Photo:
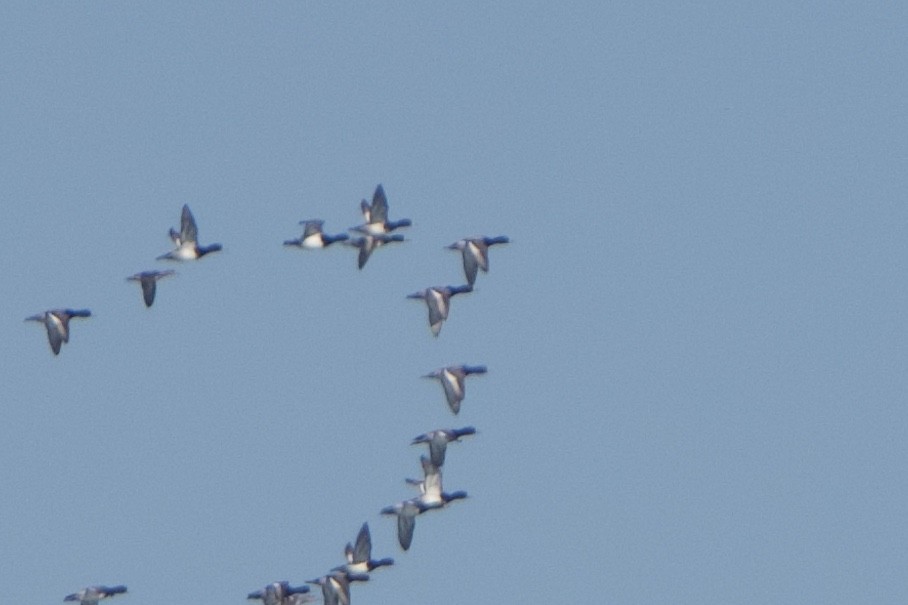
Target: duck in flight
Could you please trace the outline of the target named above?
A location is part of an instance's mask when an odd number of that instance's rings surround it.
[[[364,232],[364,235],[352,239],[346,244],[359,249],[358,260],[358,268],[361,270],[367,262],[373,251],[385,244],[395,242],[404,242],[404,236],[399,234],[370,234]]]
[[[324,220],[304,220],[299,223],[305,227],[302,235],[299,239],[287,240],[283,241],[285,246],[294,246],[306,249],[314,249],[323,248],[340,241],[345,241],[349,239],[349,235],[345,234],[332,235],[328,235],[323,232]]]
[[[46,311],[26,318],[25,321],[36,321],[44,324],[46,329],[49,343],[54,355],[58,355],[63,343],[68,343],[69,339],[69,322],[73,317],[86,318],[91,316],[90,310],[86,309],[57,309]]]
[[[425,456],[421,456],[420,461],[422,466],[424,478],[422,480],[406,479],[407,483],[419,489],[420,495],[415,499],[420,508],[420,512],[442,508],[452,501],[467,498],[467,493],[461,490],[449,493],[444,491],[442,485],[442,474],[441,469]]]
[[[458,429],[438,429],[419,435],[412,440],[411,445],[426,444],[429,446],[430,459],[435,466],[440,468],[444,465],[446,450],[448,443],[457,442],[463,437],[476,434],[476,429],[471,426]]]
[[[346,564],[331,571],[343,571],[349,574],[355,574],[366,573],[383,566],[389,566],[394,564],[394,560],[390,558],[385,558],[378,560],[372,560],[371,555],[372,545],[371,536],[368,523],[363,523],[357,536],[354,544],[348,543],[345,548]]]
[[[402,549],[406,551],[410,548],[412,541],[415,528],[415,518],[420,514],[426,510],[421,504],[418,498],[411,498],[383,508],[380,512],[384,515],[393,515],[397,517],[397,533],[398,541]]]
[[[136,281],[140,283],[143,295],[143,299],[146,307],[151,307],[155,299],[157,281],[163,278],[175,274],[174,270],[165,270],[163,271],[144,271],[126,278],[129,281]]]
[[[411,219],[402,219],[395,221],[388,221],[388,204],[387,199],[381,183],[375,189],[371,205],[365,200],[361,200],[361,210],[364,220],[364,224],[354,228],[354,230],[371,235],[379,235],[388,234],[399,228],[412,226]]]
[[[316,600],[315,597],[309,594],[310,587],[306,585],[296,587],[290,586],[289,582],[283,581],[269,584],[263,589],[249,593],[247,599],[259,599],[263,601],[263,605],[302,605]]]
[[[412,299],[420,299],[424,301],[428,308],[428,320],[432,335],[438,337],[443,323],[448,317],[451,298],[458,294],[472,292],[473,288],[469,285],[464,285],[460,286],[441,286],[431,287],[408,295],[407,298]]]
[[[465,378],[470,375],[479,374],[484,374],[488,371],[486,366],[453,365],[435,370],[421,377],[439,380],[443,388],[447,402],[450,408],[455,415],[459,413],[462,401],[465,397]]]
[[[110,597],[128,592],[126,586],[120,585],[115,586],[91,586],[83,589],[75,593],[70,594],[63,598],[64,601],[76,601],[83,605],[97,605],[101,599]]]
[[[493,245],[510,243],[508,236],[497,236],[495,237],[482,237],[461,239],[446,247],[449,249],[461,251],[462,255],[464,272],[468,284],[472,286],[475,282],[478,268],[487,273],[489,268],[488,253],[488,248]]]
[[[187,204],[182,207],[180,232],[171,228],[168,234],[176,246],[174,250],[158,257],[158,260],[172,260],[181,261],[198,259],[207,254],[222,250],[222,245],[217,243],[206,246],[198,246],[198,231],[196,223]]]
[[[415,530],[415,520],[417,516],[427,511],[443,508],[450,502],[468,497],[466,492],[458,491],[451,493],[444,492],[442,488],[440,469],[423,455],[420,460],[422,465],[424,476],[423,480],[408,479],[407,483],[419,489],[420,495],[383,508],[380,514],[387,515],[393,515],[397,517],[397,533],[398,541],[402,549],[406,551],[410,548]]]
[[[369,581],[369,576],[365,574],[351,574],[341,571],[333,571],[333,572],[315,579],[307,581],[307,583],[321,586],[322,590],[324,605],[350,605],[350,583],[356,581]]]

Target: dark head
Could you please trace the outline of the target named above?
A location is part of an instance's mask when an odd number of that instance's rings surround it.
[[[473,287],[470,285],[463,285],[459,286],[448,286],[447,288],[449,291],[451,296],[464,293],[469,293],[473,291]]]
[[[462,368],[465,375],[478,374],[482,374],[487,373],[487,367],[482,365],[475,366],[471,366],[463,365]]]
[[[217,243],[206,246],[198,246],[198,256],[201,257],[205,255],[213,252],[217,252],[222,250],[222,245]]]
[[[460,490],[450,493],[443,493],[442,498],[446,503],[460,499],[464,499],[468,497],[467,492]]]
[[[386,224],[386,230],[391,231],[404,227],[409,227],[413,224],[410,219],[402,219],[395,221],[388,221]]]

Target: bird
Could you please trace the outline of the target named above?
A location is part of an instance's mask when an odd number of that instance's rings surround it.
[[[477,274],[477,269],[480,268],[483,272],[487,272],[489,267],[488,254],[488,248],[493,245],[509,243],[509,238],[506,236],[465,238],[451,244],[446,248],[461,251],[463,260],[464,271],[468,285],[474,285]]]
[[[299,239],[287,240],[283,241],[285,246],[294,246],[307,249],[312,249],[323,248],[340,241],[345,241],[349,239],[349,235],[344,233],[336,235],[328,235],[324,233],[322,229],[324,222],[323,220],[304,220],[299,223],[305,227],[302,235]]]
[[[99,600],[119,594],[127,593],[127,587],[123,585],[116,586],[90,586],[79,591],[68,595],[62,600],[67,601],[78,601],[82,605],[98,605]]]
[[[408,478],[404,481],[419,490],[420,496],[416,498],[422,506],[426,506],[426,493],[432,493],[431,499],[437,500],[440,496],[441,490],[441,477],[440,468],[433,463],[430,459],[424,456],[420,456],[420,461],[423,472],[423,480]]]
[[[46,311],[26,318],[25,321],[35,321],[43,323],[46,328],[49,343],[54,355],[58,355],[60,351],[62,344],[69,342],[69,320],[74,317],[86,318],[91,317],[91,312],[87,309],[56,309]]]
[[[184,204],[182,208],[181,219],[181,225],[179,233],[172,227],[169,231],[169,236],[177,247],[172,251],[157,257],[157,260],[172,260],[181,261],[198,259],[207,254],[222,250],[222,245],[217,243],[206,246],[199,246],[197,241],[198,231],[194,218],[188,206]]]
[[[388,205],[387,198],[381,184],[376,187],[371,205],[364,199],[361,202],[361,211],[363,215],[365,223],[352,229],[372,235],[381,235],[390,233],[395,230],[402,227],[408,227],[412,225],[411,219],[402,219],[395,221],[388,221]]]
[[[420,459],[425,477],[421,480],[407,479],[406,483],[418,487],[420,495],[383,508],[380,512],[384,515],[397,515],[397,530],[398,542],[403,550],[407,551],[411,547],[415,526],[415,517],[427,511],[443,508],[450,502],[469,497],[465,491],[458,491],[450,493],[444,492],[442,488],[440,469],[423,455]]]
[[[420,460],[424,476],[423,480],[407,479],[408,484],[415,486],[419,489],[420,494],[415,500],[420,509],[420,513],[430,510],[442,508],[450,502],[467,497],[467,493],[461,490],[449,493],[443,490],[441,469],[425,456],[421,456]]]
[[[419,435],[412,440],[411,445],[426,444],[429,446],[430,459],[433,464],[438,467],[442,467],[444,463],[447,445],[452,442],[458,442],[461,437],[473,435],[476,433],[476,429],[471,426],[458,429],[438,429]]]
[[[383,508],[380,512],[384,515],[397,515],[397,533],[398,541],[402,549],[406,551],[410,548],[412,541],[415,528],[415,518],[424,511],[424,507],[420,502],[418,498],[411,498]]]
[[[394,564],[394,560],[390,558],[385,558],[378,560],[371,559],[372,542],[368,522],[364,522],[359,531],[354,544],[348,543],[345,548],[345,555],[347,562],[345,565],[335,568],[331,571],[343,571],[349,574],[366,573],[383,566],[389,566]]]
[[[141,286],[144,300],[146,307],[152,306],[155,298],[157,281],[163,278],[175,274],[174,270],[166,270],[162,271],[144,271],[126,278],[129,281],[139,281]]]
[[[346,242],[349,246],[359,248],[358,261],[358,268],[361,270],[368,260],[373,251],[382,245],[393,242],[404,242],[404,235],[396,234],[391,235],[385,234],[370,234],[366,233],[361,237],[354,238]]]
[[[323,595],[323,601],[324,605],[350,605],[350,592],[349,588],[350,582],[357,581],[368,581],[369,576],[365,574],[351,574],[341,571],[333,571],[331,573],[312,580],[307,581],[307,583],[321,586]]]
[[[268,585],[263,589],[249,593],[247,599],[261,599],[264,605],[300,605],[315,601],[315,597],[309,594],[310,587],[306,585],[295,587],[290,586],[289,582],[285,581],[275,582]]]
[[[428,319],[432,335],[438,337],[443,323],[448,317],[450,302],[450,298],[458,294],[472,292],[473,288],[469,285],[463,285],[461,286],[437,286],[428,288],[408,295],[407,298],[424,300],[428,308]]]
[[[437,369],[423,376],[425,378],[438,379],[442,385],[448,405],[454,414],[458,414],[463,400],[465,396],[465,378],[470,375],[477,374],[484,374],[488,371],[486,366],[453,365]]]

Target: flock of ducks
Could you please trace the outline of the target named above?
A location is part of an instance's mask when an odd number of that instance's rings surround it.
[[[467,498],[466,491],[445,492],[442,485],[442,473],[448,444],[477,433],[473,426],[454,429],[437,429],[416,436],[410,444],[428,446],[428,455],[419,456],[423,474],[422,479],[405,479],[406,483],[418,490],[417,495],[381,509],[380,514],[397,517],[397,541],[405,552],[412,544],[416,517],[429,511],[442,509],[452,502]],[[346,563],[333,568],[326,574],[295,587],[286,581],[274,582],[247,595],[248,599],[261,600],[264,605],[300,605],[318,600],[310,592],[310,585],[320,586],[324,605],[350,605],[350,583],[369,581],[371,571],[395,564],[392,558],[372,559],[372,541],[368,523],[363,523],[354,542],[347,544],[344,551]],[[385,244],[404,241],[403,235],[392,233],[398,229],[413,225],[409,219],[389,220],[387,199],[382,186],[377,185],[371,204],[362,199],[361,207],[364,223],[348,230],[357,234],[354,238],[345,233],[330,235],[323,231],[324,220],[302,220],[303,232],[300,238],[283,241],[285,246],[313,249],[325,248],[339,242],[358,249],[358,268],[362,269],[374,251]],[[449,312],[451,298],[459,294],[472,292],[479,268],[485,273],[489,270],[488,251],[490,246],[510,242],[505,236],[460,239],[446,248],[461,252],[466,285],[428,287],[406,297],[423,300],[428,308],[428,323],[433,336],[437,337]],[[172,228],[168,233],[176,248],[156,258],[169,261],[191,261],[221,250],[221,244],[216,243],[203,246],[198,243],[198,228],[189,207],[183,205],[179,232]],[[442,386],[447,404],[453,414],[458,415],[465,396],[465,377],[488,372],[485,366],[453,365],[432,371],[422,377],[438,380]],[[25,319],[44,323],[52,353],[58,355],[63,344],[69,341],[70,319],[91,317],[90,309],[50,309]],[[82,605],[98,605],[100,600],[128,592],[125,585],[106,586],[96,585],[65,596],[64,601],[78,602]],[[159,280],[174,274],[174,270],[148,270],[125,278],[140,283],[144,303],[148,308],[153,305]]]

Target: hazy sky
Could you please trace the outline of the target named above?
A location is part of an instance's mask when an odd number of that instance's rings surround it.
[[[890,2],[656,3],[15,2],[0,10],[0,332],[5,370],[0,392],[0,586],[8,603],[59,603],[65,594],[94,583],[128,584],[122,605],[235,603],[272,580],[310,580],[343,561],[343,547],[368,520],[377,557],[394,556],[398,564],[353,589],[354,603],[905,603],[908,599],[908,380],[906,246],[908,169],[908,10]],[[377,512],[413,493],[402,479],[419,476],[419,448],[407,445],[421,431],[475,425],[479,435],[448,450],[444,487],[469,491],[469,500],[419,518],[411,551],[397,547],[394,522]],[[280,245],[300,235],[299,219],[322,218],[331,233],[361,223],[358,202],[385,186],[393,218],[412,218],[406,243],[379,249],[361,272],[349,247],[305,252]],[[463,283],[459,257],[443,247],[465,235],[508,235],[472,294],[457,297],[439,338],[431,338],[423,305],[404,296],[427,286]],[[203,243],[222,242],[225,250],[194,263],[171,265],[153,259],[172,248],[166,233],[189,203]],[[486,364],[489,374],[470,379],[460,416],[450,414],[439,385],[419,376],[452,363]],[[93,318],[73,321],[71,341],[55,359],[41,327],[22,318],[54,307],[90,307]],[[153,268],[176,268],[149,310],[128,275]]]

